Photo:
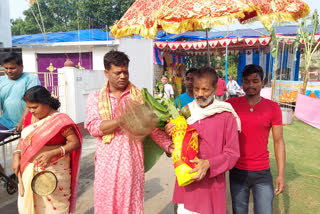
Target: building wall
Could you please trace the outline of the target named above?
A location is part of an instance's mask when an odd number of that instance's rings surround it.
[[[0,38],[0,48],[8,48],[12,46],[11,37],[10,17],[9,12],[9,0],[1,0],[0,3],[0,25],[1,29]]]
[[[130,80],[140,89],[144,87],[148,89],[151,93],[153,86],[153,78],[154,74],[153,69],[153,41],[144,39],[134,41],[131,39],[125,39],[120,41],[119,47],[104,46],[94,47],[81,47],[81,51],[85,52],[92,51],[93,55],[93,70],[84,70],[73,68],[58,68],[58,79],[59,90],[58,94],[61,105],[60,111],[66,113],[78,124],[85,124],[85,118],[86,104],[89,93],[93,91],[98,90],[102,87],[106,80],[104,73],[103,58],[104,54],[113,49],[119,48],[117,49],[124,52],[129,56],[130,62],[129,66]],[[60,47],[47,47],[45,48],[23,48],[22,52],[24,64],[24,70],[27,72],[36,72],[37,67],[36,58],[36,53],[60,53],[77,52],[79,51],[78,47],[68,47],[64,48]]]
[[[61,103],[60,111],[65,113],[69,115],[76,123],[81,123],[85,121],[85,117],[86,105],[87,99],[90,92],[98,90],[102,87],[106,80],[103,70],[85,70],[73,68],[58,68],[59,76],[59,99]]]
[[[125,52],[128,56],[130,60],[129,68],[130,80],[134,84],[140,89],[143,88],[147,88],[152,93],[153,85],[154,70],[153,63],[153,41],[150,39],[121,39],[120,44],[118,50]]]
[[[105,53],[115,48],[116,47],[108,46],[96,46],[98,47],[90,46],[62,46],[60,47],[42,47],[22,48],[22,55],[24,66],[24,71],[27,72],[38,72],[37,60],[36,58],[37,54],[42,53],[52,54],[57,53],[71,53],[88,52],[92,52],[93,59],[93,70],[104,70],[103,61],[103,57]]]

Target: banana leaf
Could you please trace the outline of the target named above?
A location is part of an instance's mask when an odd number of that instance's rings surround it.
[[[156,144],[150,136],[147,136],[143,141],[144,155],[144,159],[145,173],[151,169],[156,163],[164,152],[165,150],[161,148],[158,144]]]

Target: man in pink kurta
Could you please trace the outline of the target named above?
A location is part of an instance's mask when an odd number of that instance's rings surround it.
[[[112,120],[106,122],[101,117],[99,109],[99,90],[90,94],[87,102],[86,121],[88,130],[92,136],[97,137],[97,146],[95,158],[94,202],[94,212],[97,214],[138,214],[143,213],[144,207],[144,155],[142,142],[131,141],[117,125],[112,126],[113,128],[112,132],[114,135],[110,143],[105,143],[102,138],[107,132],[108,127],[105,128],[108,123],[114,121],[117,123],[117,109],[119,104],[124,104],[126,99],[131,99],[129,87],[125,84],[125,80],[128,79],[128,66],[129,60],[124,53],[116,51],[110,51],[105,57],[106,76],[108,77],[109,83],[108,87],[106,88],[112,112]],[[169,147],[172,143],[171,139],[161,130],[156,129],[151,133],[151,137],[162,147],[169,152]],[[118,84],[124,88],[121,92],[115,91],[112,86]],[[115,68],[120,68],[113,73],[120,75],[118,79],[111,75]],[[111,61],[111,66],[106,66],[106,61]],[[112,58],[119,58],[121,59],[115,60]]]
[[[193,178],[194,182],[184,187],[179,187],[176,181],[173,198],[173,202],[178,204],[178,214],[183,213],[220,214],[226,213],[225,191],[226,187],[225,172],[233,168],[237,161],[240,155],[238,136],[238,131],[240,128],[240,121],[231,106],[227,103],[216,100],[214,100],[214,93],[217,88],[217,75],[213,68],[202,68],[194,73],[194,90],[195,100],[188,105],[191,115],[186,121],[195,128],[199,134],[199,144],[198,159],[191,161],[199,164],[196,168],[190,171],[190,173],[198,171],[198,174]]]

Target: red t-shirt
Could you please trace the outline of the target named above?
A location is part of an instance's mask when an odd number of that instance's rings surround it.
[[[262,98],[262,100],[253,107],[253,112],[249,112],[251,107],[244,96],[238,98],[231,98],[226,101],[231,104],[241,120],[241,133],[239,134],[240,150],[240,158],[237,163],[235,167],[239,169],[245,170],[254,171],[264,170],[270,168],[269,163],[268,139],[270,131],[272,125],[282,125],[282,113],[280,107],[277,103],[267,99]]]
[[[226,89],[226,85],[225,81],[220,78],[218,78],[218,83],[217,81],[218,89],[216,93],[217,96],[221,96],[224,95],[227,88]]]

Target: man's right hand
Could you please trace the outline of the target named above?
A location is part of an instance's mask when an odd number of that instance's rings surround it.
[[[19,123],[15,125],[16,129],[17,132],[20,133],[21,133],[23,126],[23,122],[24,121],[20,122]]]
[[[169,123],[169,121],[166,122],[168,122],[165,127],[165,131],[167,135],[172,136],[173,128],[174,130],[175,124],[173,123]]]
[[[11,166],[13,170],[13,171],[18,177],[18,173],[20,170],[20,154],[14,154],[13,157],[12,166]]]

